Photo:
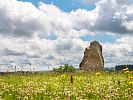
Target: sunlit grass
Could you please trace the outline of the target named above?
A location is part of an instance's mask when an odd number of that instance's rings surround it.
[[[83,72],[78,72],[74,73],[69,73],[65,74],[51,73],[35,74],[25,75],[11,74],[13,75],[0,76],[0,98],[4,99],[5,100],[51,100],[82,100],[91,100],[89,99],[96,100],[112,100],[131,100],[133,97],[133,78],[132,72],[127,73],[123,72],[118,72],[120,73],[114,72],[109,73],[107,72],[91,72],[87,73]]]

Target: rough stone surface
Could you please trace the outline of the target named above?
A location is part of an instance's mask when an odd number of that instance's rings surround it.
[[[85,71],[92,70],[102,70],[104,66],[104,61],[102,53],[102,46],[98,43],[100,42],[93,40],[95,41],[91,42],[89,47],[85,48],[84,55],[84,56],[79,66],[81,68],[79,69]]]

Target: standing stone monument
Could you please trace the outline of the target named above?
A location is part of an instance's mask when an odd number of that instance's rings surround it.
[[[102,70],[104,66],[104,61],[102,53],[102,46],[98,43],[100,42],[93,40],[95,41],[91,42],[89,47],[85,48],[84,55],[84,56],[79,66],[81,68],[79,69],[85,71],[94,70]]]

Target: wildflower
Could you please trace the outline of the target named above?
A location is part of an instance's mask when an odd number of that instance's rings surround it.
[[[128,82],[128,84],[133,85],[133,81],[129,81],[131,82]]]
[[[126,72],[125,70],[125,73],[129,73],[128,69]]]
[[[61,75],[62,78],[66,77],[64,76],[66,75]]]
[[[96,75],[98,76],[102,73],[99,72],[97,72]]]
[[[133,78],[133,76],[128,78],[130,79],[131,81]]]
[[[122,70],[124,71],[128,71],[128,67],[127,67]]]

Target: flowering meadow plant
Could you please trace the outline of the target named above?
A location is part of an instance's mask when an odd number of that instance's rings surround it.
[[[127,77],[127,73],[121,72],[122,73],[110,72],[112,73],[106,72],[88,72],[90,73],[84,72],[76,72],[72,74],[68,73],[64,74],[58,73],[44,73],[38,74],[40,73],[35,74],[23,75],[15,74],[3,76],[0,76],[0,98],[4,100],[91,100],[131,100],[133,97],[133,79],[132,72],[128,73],[128,79]]]

